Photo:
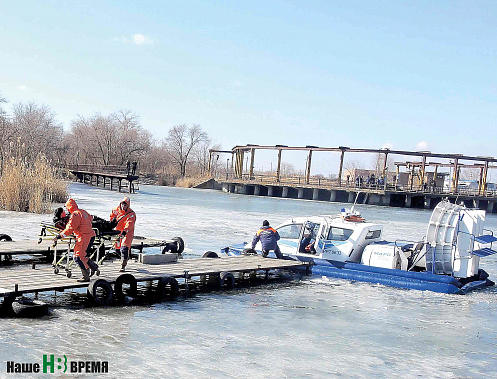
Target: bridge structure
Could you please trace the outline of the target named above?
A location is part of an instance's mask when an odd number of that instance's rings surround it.
[[[136,188],[135,184],[139,179],[139,171],[138,173],[136,162],[131,166],[104,165],[84,164],[71,165],[66,167],[71,173],[75,175],[80,182],[92,185],[101,186],[106,189],[107,185],[111,190],[115,189],[121,192],[126,189],[127,189],[129,193],[134,193]]]
[[[370,204],[431,209],[444,197],[452,201],[463,202],[468,206],[480,208],[492,213],[496,213],[497,191],[487,180],[489,170],[497,168],[497,159],[493,157],[473,156],[458,154],[443,154],[426,151],[410,151],[386,149],[365,149],[340,146],[336,148],[309,146],[304,147],[244,145],[235,147],[231,150],[210,150],[209,169],[212,173],[214,158],[222,154],[231,154],[231,167],[227,165],[225,173],[212,174],[221,189],[228,192],[264,196],[269,196],[344,202],[352,202],[357,201]],[[332,179],[311,175],[312,156],[315,151],[341,154],[338,168],[338,175]],[[377,156],[381,166],[376,170],[376,177],[363,178],[361,171],[366,174],[367,170],[344,170],[344,156],[351,153],[365,153]],[[284,176],[281,172],[282,154],[289,151],[307,151],[305,175]],[[276,172],[258,173],[254,171],[255,154],[257,150],[275,150],[277,154]],[[466,168],[479,173],[476,187],[462,187],[463,182],[460,178],[461,170]],[[394,162],[396,172],[388,171],[388,159],[393,156],[402,156],[405,160]],[[245,155],[250,158],[250,165],[244,166]],[[448,168],[450,173],[441,172],[440,168]],[[445,180],[446,175],[450,175],[450,180]]]

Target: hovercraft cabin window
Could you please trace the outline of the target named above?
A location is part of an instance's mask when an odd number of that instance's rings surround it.
[[[365,238],[366,239],[372,239],[379,238],[381,235],[381,230],[369,230]]]
[[[301,224],[293,224],[289,225],[286,225],[281,227],[277,229],[277,231],[280,236],[280,238],[291,239],[299,239],[301,231],[303,225]]]
[[[331,227],[329,231],[327,239],[329,240],[342,241],[349,239],[353,232],[353,230],[349,229],[342,228],[336,227]]]

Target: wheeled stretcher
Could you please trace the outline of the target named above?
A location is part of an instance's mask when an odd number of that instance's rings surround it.
[[[54,274],[59,274],[60,269],[64,269],[65,273],[69,279],[72,275],[71,268],[75,261],[73,254],[76,237],[71,234],[53,243],[54,254],[52,263]],[[99,265],[100,265],[108,255],[108,251],[113,249],[122,236],[120,231],[115,230],[103,232],[96,228],[92,228],[96,233],[92,248],[92,254],[88,257]],[[39,236],[38,243],[48,240],[52,241],[54,237],[60,234],[61,230],[52,223],[42,222],[41,225],[42,228]],[[57,246],[66,243],[68,248],[58,256]],[[100,273],[98,269],[95,273],[98,277]]]

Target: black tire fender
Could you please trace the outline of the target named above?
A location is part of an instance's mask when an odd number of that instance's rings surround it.
[[[212,251],[209,251],[205,252],[202,256],[202,258],[219,258],[218,254]]]
[[[219,282],[220,288],[234,289],[235,285],[235,279],[233,274],[229,272],[222,272],[219,277]]]
[[[177,254],[181,254],[184,250],[185,245],[183,239],[180,237],[176,237],[172,238],[172,242],[168,242],[164,247],[162,250],[162,254],[168,253],[169,252]]]
[[[163,277],[159,279],[156,290],[157,297],[160,299],[173,299],[179,295],[179,286],[178,282],[175,278],[169,277]]]
[[[41,301],[28,299],[21,299],[12,302],[12,308],[13,312],[16,317],[30,318],[34,318],[46,316],[49,313],[48,304]]]
[[[10,241],[8,242],[12,241],[12,239],[9,235],[5,234],[0,234],[0,241]]]
[[[117,301],[124,301],[126,296],[133,297],[137,297],[137,282],[135,278],[132,274],[127,273],[119,276],[116,280],[114,286],[114,295]],[[129,285],[129,290],[124,294],[123,285],[125,284]]]
[[[98,279],[95,281],[93,281],[89,284],[87,292],[89,297],[95,304],[100,305],[108,305],[112,304],[113,300],[113,293],[111,285],[104,279]],[[103,294],[99,294],[99,290],[103,290]]]
[[[171,253],[177,253],[177,247],[176,243],[172,242],[168,242],[163,248],[162,250],[162,254]]]
[[[185,246],[184,240],[180,237],[175,237],[171,239],[176,242],[176,253],[181,255],[184,250]]]

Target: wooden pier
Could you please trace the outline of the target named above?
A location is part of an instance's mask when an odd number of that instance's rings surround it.
[[[278,183],[261,178],[253,179],[237,179],[230,177],[228,179],[220,178],[213,179],[203,186],[198,188],[218,189],[230,193],[248,195],[273,197],[348,203],[354,203],[376,205],[409,208],[432,209],[444,198],[454,203],[464,203],[466,207],[482,209],[489,213],[497,213],[497,193],[488,191],[483,196],[467,191],[459,191],[455,193],[428,189],[416,189],[412,190],[401,188],[389,187],[385,189],[372,186],[359,186],[347,185],[338,186],[324,182],[312,184],[301,184],[284,181]]]
[[[233,288],[235,284],[234,274],[242,275],[253,275],[262,271],[267,276],[270,270],[279,269],[285,269],[289,270],[308,267],[308,263],[298,261],[266,258],[259,256],[239,256],[237,257],[209,258],[181,259],[174,263],[151,265],[130,261],[125,273],[119,272],[121,266],[119,262],[104,262],[100,267],[100,276],[93,276],[91,283],[78,282],[76,278],[68,278],[63,273],[55,275],[52,267],[42,267],[28,268],[24,266],[12,269],[2,269],[0,277],[0,297],[4,297],[4,303],[12,302],[15,298],[24,294],[52,291],[60,292],[71,289],[88,287],[88,294],[99,304],[111,305],[114,298],[118,299],[123,297],[123,284],[129,285],[132,292],[136,290],[136,283],[158,281],[159,290],[161,285],[169,285],[173,295],[178,293],[178,280],[184,280],[183,284],[188,289],[188,282],[196,278],[200,281],[207,277],[212,281],[212,277],[219,288]],[[103,289],[109,293],[103,295],[97,292]]]
[[[136,188],[135,183],[140,178],[135,166],[134,170],[127,167],[108,165],[98,165],[80,164],[67,167],[71,173],[75,175],[80,182],[103,187],[105,189],[107,185],[111,190],[116,189],[120,192],[124,189],[127,189],[129,193],[134,193]]]
[[[199,188],[221,189],[226,192],[250,195],[353,203],[356,199],[360,203],[400,207],[433,209],[442,198],[447,198],[452,202],[464,202],[466,206],[478,208],[491,213],[497,213],[497,187],[495,183],[488,183],[489,171],[497,169],[497,158],[493,157],[433,153],[429,151],[410,151],[387,149],[368,149],[344,147],[293,146],[278,145],[272,146],[246,145],[234,147],[231,151],[210,149],[209,168],[212,179],[201,184]],[[315,152],[339,155],[339,164],[337,168],[337,175],[327,178],[321,175],[311,175],[311,166]],[[283,153],[306,152],[305,175],[284,175],[281,169]],[[273,151],[277,154],[274,171],[255,171],[255,154],[258,150]],[[376,168],[370,170],[357,168],[345,163],[345,154],[368,154],[376,159]],[[462,172],[471,173],[473,187],[466,181],[462,180]],[[410,161],[388,162],[394,156],[408,157]],[[225,167],[219,160],[220,154],[231,155],[231,161],[227,158]],[[396,166],[395,172],[388,166]]]

